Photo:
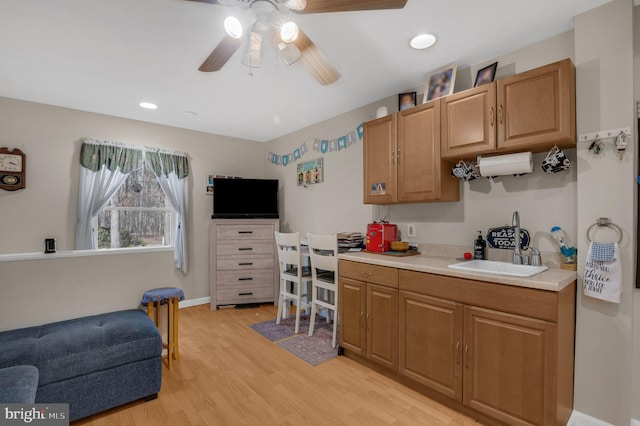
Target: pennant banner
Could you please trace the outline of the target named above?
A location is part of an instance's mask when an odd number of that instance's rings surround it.
[[[355,130],[337,138],[327,139],[320,139],[318,138],[314,140],[312,150],[325,154],[329,152],[341,151],[350,147],[359,140],[362,140],[364,128],[362,123]],[[296,162],[302,158],[308,151],[309,150],[305,142],[291,152],[286,154],[280,155],[269,153],[267,157],[267,161],[274,165],[281,165],[286,167],[291,163]]]

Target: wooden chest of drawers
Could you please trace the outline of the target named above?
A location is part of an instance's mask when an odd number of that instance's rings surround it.
[[[249,303],[272,302],[276,300],[278,280],[278,273],[277,252],[275,246],[275,231],[279,230],[279,219],[213,219],[210,228],[210,277],[211,309],[215,310],[219,305],[225,305]]]

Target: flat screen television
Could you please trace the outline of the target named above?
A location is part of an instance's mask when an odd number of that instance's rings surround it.
[[[279,218],[278,205],[278,180],[264,179],[223,179],[215,178],[213,188],[213,213],[212,218]]]

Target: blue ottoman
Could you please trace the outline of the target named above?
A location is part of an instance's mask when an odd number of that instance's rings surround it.
[[[39,372],[38,388],[35,398],[35,403],[68,403],[72,421],[142,398],[149,399],[156,397],[160,389],[162,377],[162,339],[155,325],[142,310],[134,309],[81,318],[21,329],[0,332],[0,368],[22,365],[34,366]]]
[[[18,365],[20,366],[9,367],[0,369],[0,402],[5,403],[34,403],[38,386],[39,373],[37,368],[31,365]]]

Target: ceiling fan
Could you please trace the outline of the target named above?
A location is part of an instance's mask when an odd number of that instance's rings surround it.
[[[299,60],[320,84],[325,85],[332,84],[340,78],[340,74],[324,54],[291,18],[291,13],[300,14],[389,9],[402,9],[408,0],[187,0],[225,6],[235,6],[234,15],[227,17],[224,23],[226,34],[205,61],[199,66],[199,71],[206,72],[219,71],[246,40],[246,45],[242,57],[242,62],[249,67],[259,67],[263,33],[271,38],[286,65],[291,65]]]

